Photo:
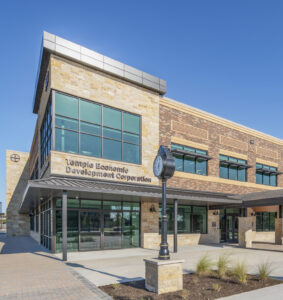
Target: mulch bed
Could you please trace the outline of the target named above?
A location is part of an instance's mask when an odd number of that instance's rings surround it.
[[[104,286],[100,287],[102,290],[111,296],[116,300],[166,300],[177,299],[210,300],[228,296],[266,287],[282,283],[282,281],[276,280],[271,278],[263,282],[256,276],[247,275],[247,284],[241,284],[235,279],[230,277],[225,279],[219,279],[216,275],[212,274],[205,276],[199,276],[195,274],[183,274],[183,286],[184,290],[176,292],[158,295],[154,293],[150,292],[145,289],[145,282],[144,280],[128,282],[124,283]],[[219,285],[220,289],[217,292],[215,284]]]

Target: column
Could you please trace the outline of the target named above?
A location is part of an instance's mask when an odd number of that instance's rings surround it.
[[[62,196],[62,259],[63,261],[67,261],[67,191],[63,191]]]
[[[256,218],[253,216],[241,216],[243,217],[238,217],[239,222],[238,227],[238,234],[239,246],[245,248],[252,248],[252,245],[254,234],[253,230],[254,226],[255,221],[256,223]],[[244,215],[246,215],[246,213],[241,214]]]
[[[178,213],[178,200],[176,199],[174,199],[174,253],[177,253],[177,235],[178,225],[177,221]]]

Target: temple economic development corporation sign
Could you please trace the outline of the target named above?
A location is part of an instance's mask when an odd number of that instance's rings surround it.
[[[70,159],[65,159],[66,163],[66,173],[68,174],[85,176],[95,178],[102,178],[125,181],[129,182],[150,183],[152,179],[144,176],[134,176],[129,173],[129,169],[125,167],[121,167],[108,164],[94,163],[87,161],[74,160]]]

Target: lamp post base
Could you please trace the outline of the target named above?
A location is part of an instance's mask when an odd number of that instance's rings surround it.
[[[166,244],[160,244],[160,249],[158,259],[161,260],[169,260],[170,258],[168,246],[167,242]]]

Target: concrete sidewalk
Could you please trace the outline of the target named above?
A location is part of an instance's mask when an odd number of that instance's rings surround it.
[[[48,252],[30,237],[8,237],[4,234],[0,234],[0,299],[3,300],[44,300],[75,300],[112,299],[85,278],[83,278],[76,272],[68,267],[58,259]]]
[[[264,288],[240,294],[222,298],[219,298],[219,300],[250,300],[254,299],[259,300],[268,300],[266,299],[275,300],[282,300],[283,298],[283,284],[273,286]]]
[[[68,260],[67,265],[71,267],[84,277],[93,283],[98,286],[135,280],[144,279],[145,271],[144,258],[152,258],[158,256],[158,251],[138,248],[133,249],[111,250],[74,253],[68,253]],[[249,274],[257,274],[257,265],[262,262],[268,260],[273,265],[273,271],[271,275],[278,279],[283,280],[283,253],[279,252],[237,248],[223,245],[198,245],[192,246],[180,247],[178,254],[171,253],[171,259],[184,259],[183,271],[186,273],[194,272],[198,260],[202,255],[207,254],[215,262],[221,254],[226,253],[230,254],[231,266],[238,261],[246,261]],[[61,258],[61,254],[56,256]]]

